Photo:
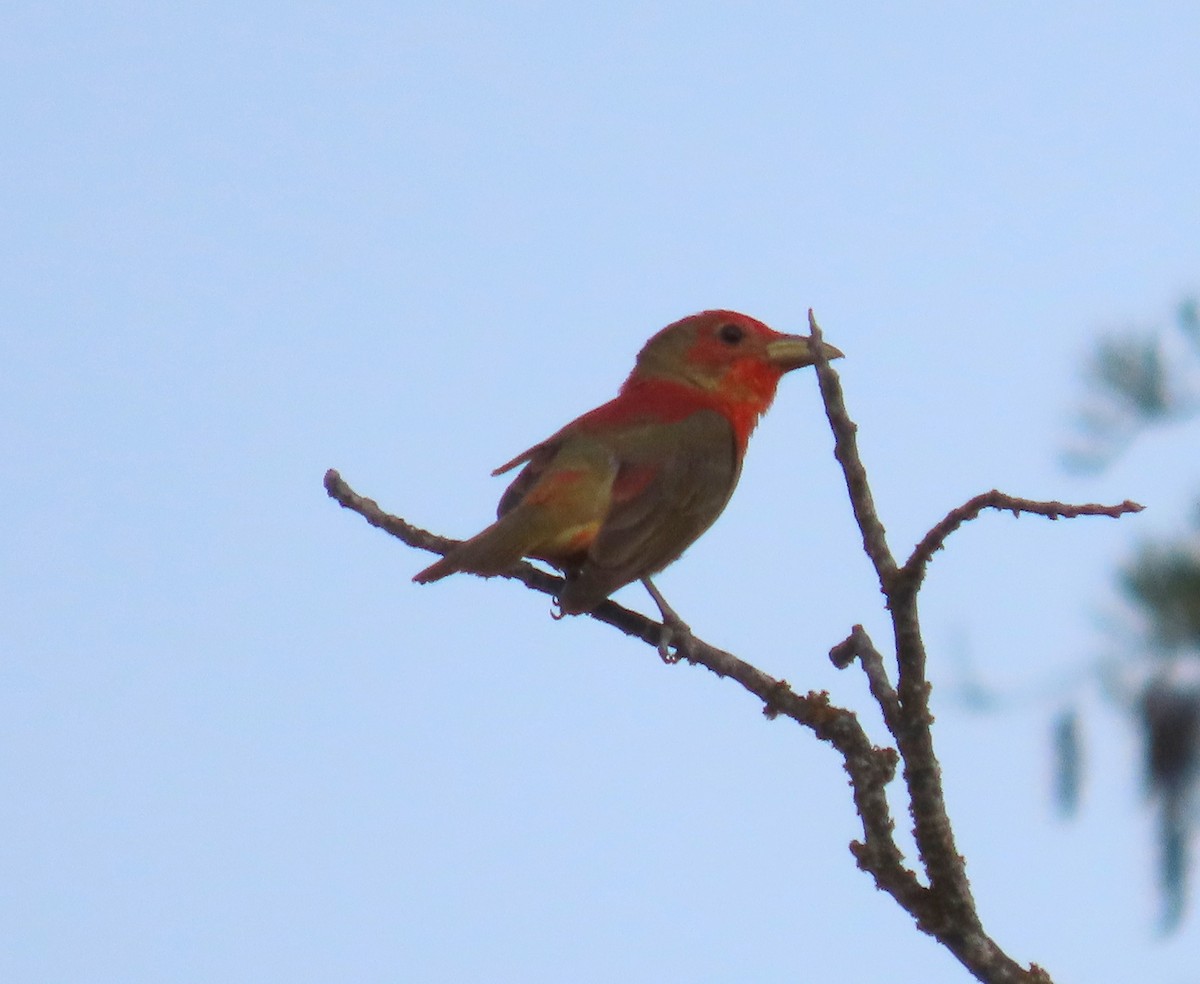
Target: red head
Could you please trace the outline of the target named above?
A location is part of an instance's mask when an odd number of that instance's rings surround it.
[[[736,407],[757,416],[766,411],[773,400],[778,382],[785,372],[813,364],[814,358],[811,340],[804,336],[783,334],[746,315],[726,310],[710,310],[684,318],[664,328],[650,339],[639,354],[636,365],[623,389],[651,379],[668,380],[701,390],[716,402]],[[843,353],[825,344],[826,358],[839,358]]]

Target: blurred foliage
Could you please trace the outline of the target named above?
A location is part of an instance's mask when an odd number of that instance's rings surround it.
[[[1170,402],[1161,346],[1157,338],[1113,337],[1101,342],[1095,353],[1091,373],[1096,384],[1127,411],[1148,421],[1165,416],[1170,408]]]
[[[1076,417],[1077,441],[1064,455],[1064,463],[1074,471],[1095,472],[1110,464],[1133,438],[1148,426],[1185,418],[1197,410],[1200,388],[1190,372],[1200,364],[1200,308],[1193,298],[1180,304],[1172,333],[1127,331],[1102,337],[1091,354],[1084,372],[1087,397]]]
[[[1067,708],[1058,717],[1054,726],[1055,778],[1056,799],[1063,814],[1068,816],[1073,814],[1078,806],[1081,782],[1081,755],[1079,729],[1079,716],[1076,708]]]
[[[1186,910],[1191,838],[1195,830],[1200,774],[1200,510],[1195,524],[1172,539],[1144,544],[1117,574],[1118,586],[1139,617],[1140,635],[1129,657],[1133,672],[1121,678],[1130,682],[1117,690],[1141,735],[1146,790],[1158,814],[1159,880],[1163,898],[1162,929],[1168,933],[1180,923]],[[1077,420],[1079,444],[1068,451],[1065,463],[1077,470],[1096,471],[1111,463],[1130,442],[1149,427],[1194,416],[1200,408],[1200,305],[1192,298],[1181,304],[1169,331],[1128,331],[1099,341],[1084,372],[1088,396]],[[1054,734],[1058,801],[1065,814],[1073,811],[1078,803],[1081,768],[1078,711],[1069,707],[1056,721]],[[1173,463],[1185,476],[1200,481],[1200,456],[1181,453]]]
[[[1186,909],[1190,833],[1195,822],[1191,815],[1200,749],[1200,690],[1164,675],[1150,681],[1142,692],[1139,710],[1144,741],[1145,776],[1148,794],[1159,810],[1160,883],[1164,904],[1162,923],[1165,932],[1178,925]]]
[[[1135,559],[1120,572],[1120,584],[1125,594],[1147,618],[1148,628],[1156,648],[1168,653],[1200,648],[1200,550],[1194,540],[1186,539],[1175,543],[1143,545]]]

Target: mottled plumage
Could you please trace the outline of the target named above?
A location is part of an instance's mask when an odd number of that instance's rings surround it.
[[[460,570],[486,575],[503,572],[523,556],[546,560],[563,571],[567,582],[558,599],[566,613],[588,612],[621,586],[657,573],[679,557],[720,515],[736,486],[749,437],[761,414],[769,407],[782,374],[814,361],[809,338],[778,333],[752,318],[729,311],[707,311],[671,324],[648,341],[617,398],[583,415],[496,470],[495,475],[525,465],[500,500],[497,522],[456,547],[413,579],[424,584]],[[827,358],[842,354],[826,344]]]

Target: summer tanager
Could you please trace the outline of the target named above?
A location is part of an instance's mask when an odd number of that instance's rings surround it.
[[[434,581],[460,570],[488,576],[503,572],[524,556],[544,560],[562,570],[566,582],[557,599],[562,613],[590,612],[618,588],[641,578],[661,607],[665,604],[647,579],[677,559],[720,516],[736,485],[751,432],[771,403],[783,373],[814,363],[813,345],[808,337],[779,333],[747,315],[715,309],[687,317],[659,331],[646,344],[616,398],[570,422],[556,433],[495,470],[498,475],[525,464],[500,500],[497,521],[415,576],[417,583]],[[826,358],[841,358],[842,352],[824,343]]]

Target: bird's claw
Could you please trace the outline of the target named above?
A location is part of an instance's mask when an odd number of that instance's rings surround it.
[[[683,621],[648,578],[643,578],[643,583],[659,609],[663,620],[657,650],[664,663],[675,664],[683,658],[680,651],[683,645],[693,638],[692,632],[689,625]],[[671,653],[670,646],[675,645],[675,652]]]
[[[673,612],[662,617],[662,633],[659,637],[659,658],[667,664],[672,665],[683,659],[683,651],[695,637],[691,632],[691,626]],[[674,646],[674,653],[670,651]]]
[[[662,661],[667,664],[671,664],[678,661],[679,657],[672,655],[669,648],[673,639],[673,632],[665,623],[661,628],[660,636],[657,648],[658,653]]]

